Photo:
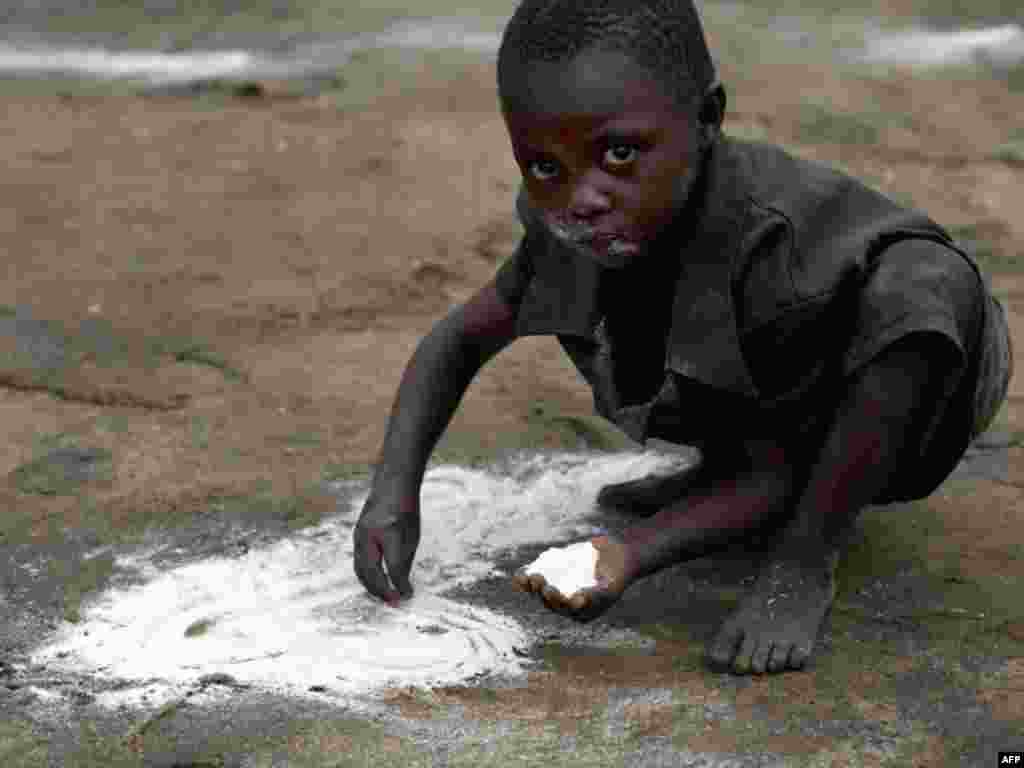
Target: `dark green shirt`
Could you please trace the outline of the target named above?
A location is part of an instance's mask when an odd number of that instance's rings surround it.
[[[940,227],[923,214],[901,206],[845,175],[767,145],[722,138],[712,149],[690,206],[658,240],[645,263],[622,270],[607,269],[557,243],[520,191],[516,207],[526,232],[515,255],[500,268],[496,283],[505,300],[518,308],[518,335],[555,335],[593,390],[596,410],[640,443],[651,437],[692,445],[757,435],[815,443],[822,440],[850,375],[899,338],[921,330],[939,333],[955,348],[959,367],[945,395],[956,411],[923,435],[920,466],[903,474],[902,487],[889,490],[892,500],[925,496],[946,477],[991,413],[979,413],[977,386],[989,296],[976,264]],[[1008,371],[992,370],[990,376],[1009,376]]]

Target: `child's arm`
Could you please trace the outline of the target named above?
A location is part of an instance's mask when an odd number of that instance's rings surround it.
[[[409,574],[419,541],[419,491],[428,458],[477,372],[485,363],[514,340],[516,309],[505,301],[492,280],[466,303],[438,322],[419,345],[403,375],[392,411],[370,493],[355,530],[355,571],[365,588],[377,597],[393,602],[412,593]],[[382,567],[382,558],[388,570],[386,575]]]
[[[473,378],[485,363],[514,340],[516,311],[504,301],[492,280],[466,302],[436,324],[419,345],[401,380],[375,473],[375,489],[383,483],[400,486],[408,491],[418,490],[429,455],[447,425]]]

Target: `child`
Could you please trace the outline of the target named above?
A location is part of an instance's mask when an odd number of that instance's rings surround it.
[[[419,490],[428,456],[479,367],[519,336],[553,333],[594,391],[596,410],[639,442],[654,437],[701,447],[702,463],[671,478],[647,478],[602,489],[598,501],[639,518],[622,535],[596,537],[598,586],[567,597],[536,576],[515,575],[516,586],[539,594],[550,609],[585,622],[603,613],[633,581],[685,559],[701,557],[767,524],[781,529],[777,551],[735,613],[726,620],[708,650],[712,664],[741,673],[803,668],[834,595],[837,548],[864,506],[926,497],[950,474],[972,439],[988,426],[1005,397],[1013,361],[1003,309],[987,290],[976,265],[935,223],[830,170],[765,145],[734,141],[720,132],[725,104],[692,0],[523,0],[505,30],[497,64],[501,108],[524,181],[516,206],[526,232],[515,255],[478,294],[437,324],[419,346],[401,382],[371,491],[355,531],[355,571],[370,593],[392,602],[412,593],[408,577],[419,538]]]

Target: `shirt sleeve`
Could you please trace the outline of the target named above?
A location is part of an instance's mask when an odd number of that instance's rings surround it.
[[[939,242],[923,239],[907,239],[889,246],[876,259],[857,300],[857,311],[852,340],[844,359],[845,374],[849,374],[868,363],[886,347],[905,336],[917,332],[935,333],[948,340],[950,348],[955,351],[959,370],[963,369],[973,351],[984,306],[985,290],[978,272],[964,256]]]

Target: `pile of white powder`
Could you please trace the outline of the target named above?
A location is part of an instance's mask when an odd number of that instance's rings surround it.
[[[133,586],[113,586],[83,603],[80,623],[66,623],[33,654],[33,663],[120,681],[140,681],[96,697],[101,706],[133,705],[144,697],[153,706],[194,687],[203,675],[228,674],[241,683],[268,690],[355,701],[389,686],[452,684],[481,673],[517,674],[523,670],[519,652],[532,642],[527,630],[512,618],[442,596],[449,588],[495,575],[494,562],[502,553],[524,545],[591,537],[600,531],[591,523],[596,493],[603,484],[619,482],[679,464],[679,459],[657,454],[535,456],[487,471],[451,466],[435,467],[426,474],[421,491],[422,536],[412,575],[415,597],[394,609],[368,595],[353,574],[353,527],[366,497],[365,489],[342,514],[267,547],[254,547],[243,555],[204,558],[173,568],[156,566],[155,550],[117,558],[118,567],[134,569],[144,582]],[[593,582],[595,549],[587,542],[549,551],[533,564],[565,595]]]
[[[596,578],[595,569],[599,553],[589,540],[559,548],[549,548],[525,568],[525,573],[529,575],[536,574],[542,575],[547,583],[567,597],[580,590],[596,586]]]

